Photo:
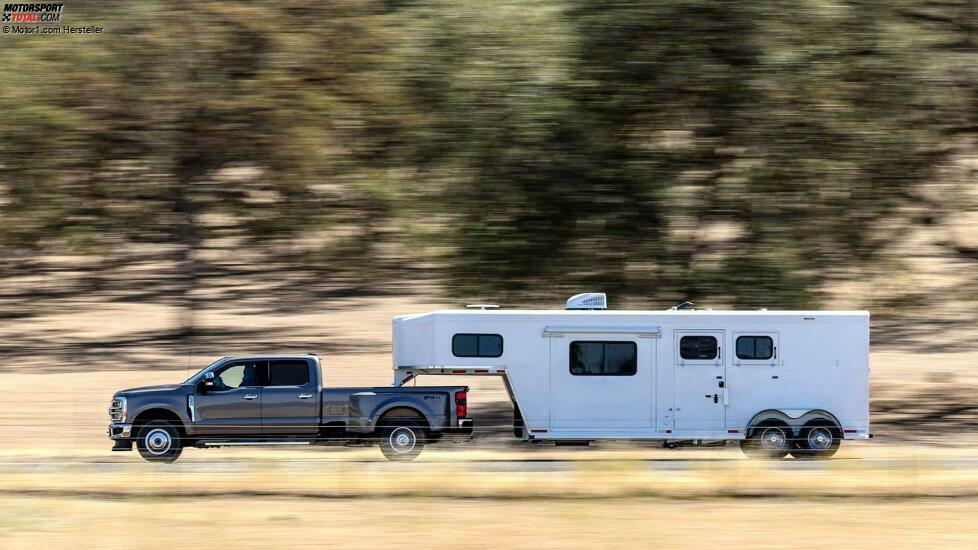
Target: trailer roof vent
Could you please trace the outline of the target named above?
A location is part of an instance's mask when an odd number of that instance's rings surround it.
[[[566,302],[565,309],[570,310],[607,310],[607,299],[605,293],[583,293],[571,297]]]

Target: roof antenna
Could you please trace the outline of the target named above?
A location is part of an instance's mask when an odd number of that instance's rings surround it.
[[[191,347],[188,351],[187,375],[188,379],[190,377],[191,365],[192,352],[192,348]]]
[[[669,307],[669,311],[675,311],[688,309],[692,309],[695,303],[688,301],[683,302],[670,308]]]

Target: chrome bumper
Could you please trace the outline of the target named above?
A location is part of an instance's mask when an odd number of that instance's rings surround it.
[[[110,439],[115,440],[131,438],[132,424],[126,423],[114,423],[109,425],[108,430],[108,435]]]

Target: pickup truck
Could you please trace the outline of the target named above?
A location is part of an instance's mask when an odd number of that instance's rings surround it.
[[[109,409],[111,422],[108,429],[109,438],[114,441],[113,451],[132,451],[133,442],[143,458],[156,462],[173,462],[180,456],[184,447],[215,447],[236,445],[337,444],[367,444],[379,442],[382,452],[389,460],[402,461],[414,459],[428,442],[447,436],[471,437],[474,422],[467,417],[467,386],[323,388],[320,359],[314,355],[268,355],[264,356],[228,356],[214,362],[180,384],[134,388],[120,391],[113,396]]]

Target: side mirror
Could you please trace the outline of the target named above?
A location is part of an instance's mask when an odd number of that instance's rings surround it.
[[[213,372],[207,372],[204,377],[201,381],[200,388],[201,392],[204,393],[209,390],[214,388],[215,382],[215,376]]]

